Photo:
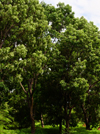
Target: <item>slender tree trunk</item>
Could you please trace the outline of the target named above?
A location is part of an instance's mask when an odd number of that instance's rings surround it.
[[[72,107],[70,110],[69,108],[69,112],[66,117],[66,127],[69,131],[69,126],[71,114]]]
[[[30,94],[30,98],[29,96],[30,100],[30,112],[31,126],[31,134],[35,134],[35,125],[34,114],[33,110],[34,102],[33,96],[33,92],[35,89],[35,84],[32,91],[32,87],[34,82],[33,80],[35,79],[30,79],[29,81],[28,90]]]
[[[86,129],[89,130],[90,130],[90,127],[89,122],[86,122]]]
[[[69,129],[69,119],[67,117],[66,122],[66,129],[70,130]]]
[[[44,124],[42,112],[41,114],[41,125],[44,129]]]
[[[70,123],[69,125],[70,121],[71,113],[72,108],[68,109],[66,107],[66,117],[65,115],[66,119],[65,117],[66,121],[66,129],[69,130]],[[67,110],[68,110],[68,111],[67,112]]]
[[[31,123],[31,134],[35,134],[35,124],[33,111],[33,96],[31,96],[30,111],[30,115]]]
[[[31,124],[31,134],[35,134],[35,124],[34,115],[33,108],[34,104],[33,106],[34,103],[33,94],[35,90],[36,82],[35,78],[33,78],[29,80],[28,85],[28,90],[27,92],[20,81],[20,84],[23,90],[27,96],[28,105],[30,110],[30,114]],[[34,84],[33,90],[32,91],[33,82]]]
[[[65,111],[65,116],[66,126],[66,130],[69,130],[69,117],[67,105],[66,104]]]
[[[69,130],[69,122],[68,111],[68,107],[67,98],[67,94],[65,92],[65,104],[64,108],[65,114],[66,128],[66,130]]]
[[[89,114],[89,117],[87,119],[86,128],[87,130],[91,130],[90,125],[91,120],[91,116]]]
[[[90,123],[89,119],[87,115],[86,108],[85,110],[84,105],[81,105],[81,106],[84,116],[86,127],[87,130],[90,130],[90,124],[88,123]]]

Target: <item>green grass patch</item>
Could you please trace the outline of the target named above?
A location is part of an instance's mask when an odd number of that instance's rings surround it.
[[[95,129],[93,130],[86,130],[86,128],[84,127],[77,127],[73,128],[70,132],[73,134],[100,134],[100,131]]]
[[[86,130],[85,126],[84,128],[83,125],[83,124],[85,124],[80,122],[77,127],[75,127],[71,128],[70,133],[73,134],[100,134],[100,130],[97,130],[97,128],[93,128],[92,130]]]
[[[41,126],[41,122],[40,121],[38,122],[36,121],[35,125],[36,123],[36,133],[34,134],[59,134],[59,127],[55,125],[55,127],[54,127],[50,125],[45,125],[45,126],[43,129]],[[84,124],[80,123],[79,123],[77,127],[74,127],[70,128],[70,133],[68,134],[100,134],[100,131],[95,128],[92,130],[86,130],[86,128],[82,126]],[[0,125],[0,134],[31,134],[31,129],[29,128],[25,128],[20,130],[16,129],[18,130],[7,130],[3,129],[2,125]],[[65,128],[65,126],[63,126],[63,131]],[[64,133],[64,130],[62,134],[65,134],[67,133]]]

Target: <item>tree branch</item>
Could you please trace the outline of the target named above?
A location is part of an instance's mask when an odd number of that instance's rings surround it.
[[[27,94],[27,92],[23,86],[21,82],[20,83],[20,84],[24,92]]]
[[[89,88],[86,93],[89,93],[89,91],[93,86],[94,88],[95,84],[97,84],[100,80],[97,81],[93,83],[93,84],[89,86]]]

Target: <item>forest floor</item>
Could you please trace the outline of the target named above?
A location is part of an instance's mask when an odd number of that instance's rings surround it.
[[[56,126],[54,127],[49,125],[45,125],[45,127],[43,128],[41,127],[40,122],[36,122],[36,134],[59,134],[58,129],[60,129]],[[98,130],[95,128],[92,130],[86,130],[84,126],[82,124],[78,124],[78,125],[79,126],[70,128],[70,133],[68,134],[100,134],[100,130]],[[23,129],[19,130],[18,129],[16,130],[7,130],[3,129],[1,125],[0,126],[0,134],[30,134],[30,128]],[[62,134],[67,134],[63,132],[62,132]]]

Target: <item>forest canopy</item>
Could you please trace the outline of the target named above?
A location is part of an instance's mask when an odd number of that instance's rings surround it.
[[[0,104],[1,112],[0,121],[6,129],[11,128],[23,128],[31,126],[31,133],[35,134],[35,120],[41,120],[42,126],[45,124],[59,124],[59,130],[61,133],[62,127],[62,121],[65,121],[66,130],[68,130],[70,126],[74,126],[77,125],[78,121],[83,121],[86,125],[86,129],[90,129],[97,126],[99,124],[100,116],[100,74],[100,32],[97,26],[94,25],[93,22],[88,22],[83,16],[79,18],[75,18],[74,13],[70,5],[59,2],[55,8],[54,6],[43,2],[39,3],[39,0],[1,0],[0,3]]]

